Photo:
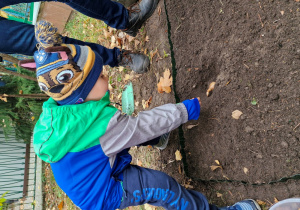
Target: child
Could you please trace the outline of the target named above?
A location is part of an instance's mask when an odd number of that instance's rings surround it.
[[[208,204],[207,200],[201,193],[183,188],[172,178],[162,172],[131,165],[131,157],[127,151],[130,147],[148,142],[153,139],[160,140],[159,136],[171,131],[189,120],[198,119],[200,112],[200,99],[187,100],[177,104],[167,104],[148,111],[140,112],[137,117],[124,115],[118,110],[109,104],[108,80],[102,73],[102,57],[86,46],[64,45],[57,46],[55,42],[52,46],[35,52],[34,57],[35,62],[30,60],[20,62],[21,66],[30,69],[36,69],[37,79],[42,90],[51,97],[43,106],[43,112],[34,129],[34,145],[35,151],[40,158],[50,164],[57,183],[79,208],[89,210],[109,210],[148,203],[155,206],[161,206],[167,209],[185,210],[198,210],[217,209],[217,207]],[[254,200],[244,200],[234,205],[231,209],[252,209],[257,210],[261,209]]]

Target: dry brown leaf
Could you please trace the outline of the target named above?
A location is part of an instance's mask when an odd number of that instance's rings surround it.
[[[280,11],[281,15],[284,15],[284,11]]]
[[[137,106],[138,108],[139,103],[137,100],[135,103],[136,108]]]
[[[130,43],[131,42],[136,38],[128,35],[126,35],[126,37]]]
[[[212,169],[210,170],[214,171],[219,168],[222,169],[222,167],[221,166],[217,166],[213,165],[209,167]]]
[[[159,5],[158,10],[158,14],[160,17],[162,10],[160,6]]]
[[[145,39],[146,42],[149,42],[150,40],[149,36],[146,36]]]
[[[141,167],[142,167],[142,161],[138,159],[137,160],[137,165]]]
[[[179,174],[182,174],[182,171],[180,163],[178,166],[178,170]]]
[[[217,192],[218,193],[216,193],[218,198],[222,197],[222,194]]]
[[[5,101],[3,102],[7,102],[7,96],[6,98],[4,93],[1,97],[0,95],[0,100]]]
[[[257,203],[262,206],[267,205],[267,203],[261,200],[256,200]]]
[[[194,187],[193,186],[188,184],[184,184],[184,187],[188,189],[193,189]]]
[[[182,160],[182,156],[179,150],[178,149],[175,153],[175,159],[178,161]]]
[[[142,101],[144,109],[147,108],[149,108],[150,105],[152,100],[152,95],[147,101],[143,100],[143,103]]]
[[[128,74],[126,74],[124,78],[124,81],[130,80],[131,78],[132,77]]]
[[[237,110],[236,110],[232,112],[232,118],[237,119],[241,118],[240,117],[243,113],[241,111]]]
[[[243,170],[245,174],[248,174],[249,170],[245,167],[244,166]]]
[[[112,34],[111,33],[105,30],[103,32],[104,34],[104,36],[107,40]]]
[[[214,161],[219,165],[221,165],[219,161],[217,160]]]
[[[212,93],[212,92],[214,89],[216,82],[212,82],[212,84],[211,82],[206,93],[207,96],[209,97]]]
[[[171,87],[170,87],[172,84],[172,77],[169,69],[166,69],[164,73],[164,76],[162,77],[160,77],[160,82],[157,84],[158,88],[158,92],[160,93],[164,92],[169,93],[171,92]]]
[[[137,47],[140,43],[140,41],[136,40],[135,39],[134,44],[136,49]]]
[[[119,46],[122,46],[123,44],[122,39],[117,37],[117,42]]]
[[[23,90],[19,90],[19,94],[23,94]]]
[[[61,201],[59,205],[58,204],[58,209],[61,210],[62,210],[64,205],[64,201]]]
[[[193,129],[191,128],[195,127],[199,125],[197,124],[193,125],[189,125],[188,124],[187,129]]]
[[[153,58],[158,52],[158,49],[155,50],[157,51],[150,51],[150,58],[152,64]]]
[[[278,203],[279,201],[275,196],[274,199],[274,203]]]

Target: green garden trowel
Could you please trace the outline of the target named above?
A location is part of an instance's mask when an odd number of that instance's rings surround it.
[[[133,87],[131,81],[130,83],[126,85],[123,91],[122,96],[122,112],[128,115],[132,115],[132,114],[134,111],[134,102]]]

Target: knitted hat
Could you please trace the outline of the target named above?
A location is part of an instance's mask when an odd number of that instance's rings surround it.
[[[23,67],[32,70],[36,70],[37,79],[41,90],[54,99],[57,103],[62,105],[80,103],[84,101],[96,82],[102,70],[103,62],[101,57],[88,46],[71,45],[61,44],[61,37],[51,23],[43,21],[39,21],[35,27],[35,35],[38,42],[38,46],[39,50],[34,53],[34,60],[25,60],[18,63]]]

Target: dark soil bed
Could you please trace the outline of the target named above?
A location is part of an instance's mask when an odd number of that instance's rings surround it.
[[[171,29],[171,37],[176,63],[175,70],[177,74],[175,91],[181,101],[198,96],[202,99],[201,115],[198,121],[189,122],[183,126],[185,143],[186,167],[188,177],[194,179],[192,185],[207,196],[210,201],[220,205],[230,204],[245,198],[251,198],[274,202],[274,197],[280,200],[289,197],[300,196],[299,180],[292,180],[282,183],[269,184],[267,183],[300,174],[300,70],[300,3],[295,0],[242,1],[224,0],[215,1],[205,0],[183,1],[174,1],[166,0],[166,6],[169,17]],[[169,65],[154,61],[152,70],[145,77],[141,77],[142,88],[135,88],[136,98],[146,100],[153,95],[150,108],[168,102],[174,102],[174,91],[170,94],[158,94],[156,90],[157,72],[162,76],[163,70]],[[162,11],[161,15],[154,14],[146,26],[153,50],[157,44],[161,55],[163,50],[171,54],[167,47],[167,24],[163,1],[159,4]],[[162,160],[166,166],[164,170],[182,182],[187,182],[179,173],[182,167],[181,163],[169,161],[179,147],[179,138],[177,132],[173,133],[170,145],[162,154]],[[210,82],[216,82],[215,89],[210,97],[206,97],[206,91]],[[243,113],[239,119],[234,119],[231,113],[237,109]],[[232,183],[224,182],[216,183],[212,181],[203,182],[200,180],[236,180]],[[210,169],[213,165],[218,166],[216,159],[220,162],[220,167],[215,170]],[[190,129],[187,125],[197,125]],[[254,184],[265,184],[258,186]]]

